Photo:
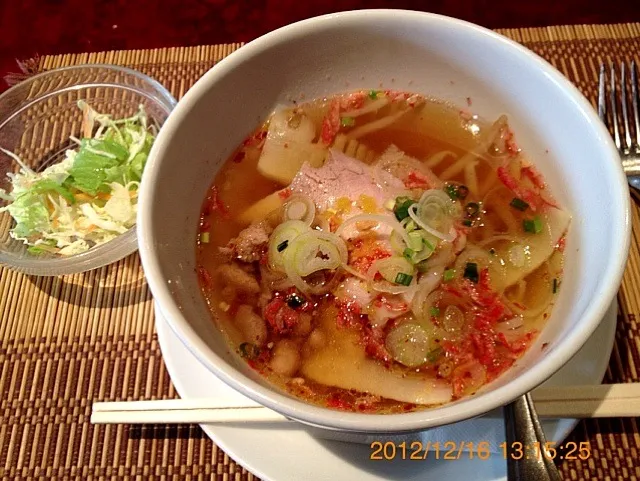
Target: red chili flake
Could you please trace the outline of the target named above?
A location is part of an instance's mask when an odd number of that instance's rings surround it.
[[[514,137],[514,133],[509,129],[507,129],[505,135],[505,146],[507,151],[511,156],[515,156],[519,153],[520,149],[515,142]]]
[[[466,101],[468,106],[470,107],[472,105],[472,101],[471,97],[466,97]]]
[[[267,130],[260,130],[253,135],[249,137],[243,142],[243,146],[251,146],[255,147],[260,148],[264,142],[267,136]]]
[[[534,330],[527,333],[518,339],[510,343],[509,347],[510,351],[514,353],[519,355],[525,352],[533,340],[537,336],[537,332],[538,331]]]
[[[281,297],[277,296],[265,306],[263,314],[264,317],[275,332],[280,334],[289,332],[299,321],[299,314],[285,303],[287,302]]]
[[[338,308],[338,313],[336,319],[336,325],[340,328],[360,326],[361,322],[361,306],[354,301],[349,301],[345,302],[337,299],[335,301]]]
[[[336,394],[332,394],[327,400],[327,407],[343,410],[352,410],[352,404],[342,399]]]
[[[430,184],[429,179],[422,174],[414,171],[412,171],[404,181],[404,185],[409,189],[419,188],[422,189],[427,189],[432,188]]]
[[[205,267],[201,265],[197,265],[197,272],[198,276],[201,281],[205,286],[206,287],[210,287],[212,284],[213,279],[212,279],[211,275]]]
[[[537,171],[534,166],[526,166],[521,169],[521,173],[523,177],[529,178],[536,187],[542,191],[545,187],[545,183],[542,174]]]
[[[261,256],[259,262],[259,264],[263,266],[267,266],[269,261],[268,257],[268,253],[266,250]]]
[[[278,192],[278,196],[283,200],[285,200],[289,198],[292,194],[292,193],[291,189],[287,188],[286,188],[284,189],[283,189]]]
[[[246,155],[245,151],[240,151],[238,152],[237,152],[233,159],[233,162],[237,163],[241,163],[244,159]]]
[[[249,366],[253,369],[257,371],[261,372],[260,367],[256,361],[251,359],[247,359],[246,361]]]
[[[379,295],[373,302],[375,307],[383,307],[389,311],[404,312],[408,310],[408,304],[404,302],[393,302],[384,295]]]
[[[534,211],[544,202],[538,194],[532,190],[522,187],[505,166],[500,166],[497,170],[498,177],[503,184],[517,196],[529,204],[530,208]]]
[[[321,137],[322,142],[326,145],[331,145],[341,126],[340,115],[340,100],[334,99],[330,105],[327,113],[322,122]]]
[[[475,332],[470,335],[473,342],[477,359],[485,366],[491,366],[495,361],[496,357],[495,342],[492,335],[487,332]]]
[[[289,147],[289,145],[286,141],[283,146],[285,149]]]
[[[359,256],[353,259],[351,263],[353,268],[360,272],[365,273],[369,270],[372,264],[377,260],[386,258],[391,257],[391,253],[385,249],[380,247],[376,247],[371,251],[364,255]]]
[[[340,102],[340,109],[343,111],[358,109],[362,107],[368,95],[364,92],[360,91],[359,92],[355,92],[345,96],[341,97]]]
[[[218,212],[223,218],[227,217],[229,213],[227,207],[220,198],[218,191],[216,186],[212,186],[210,195],[207,198],[204,206],[202,211],[203,215],[208,215],[214,212]]]
[[[549,344],[550,343],[546,342],[542,344],[541,349],[543,351],[547,349]]]
[[[362,340],[365,347],[365,353],[372,358],[381,360],[385,363],[390,363],[392,358],[385,345],[385,334],[382,328],[373,328],[368,325],[366,325],[363,330]]]

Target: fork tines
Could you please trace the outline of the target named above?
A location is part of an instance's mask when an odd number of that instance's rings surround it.
[[[600,64],[598,103],[598,112],[601,119],[612,131],[614,140],[617,148],[622,154],[636,153],[640,144],[640,121],[637,74],[635,61],[631,61],[628,67],[623,61],[619,66],[620,78],[617,82],[616,67],[612,62],[609,69],[609,81],[607,82],[607,70],[604,63]],[[633,114],[634,119],[632,127],[629,119],[629,103]],[[618,115],[618,106],[622,113],[622,120]],[[627,78],[627,69],[630,73],[630,79]],[[628,89],[629,84],[631,88],[630,95]],[[624,143],[620,136],[624,135]],[[607,83],[609,86],[607,96]]]

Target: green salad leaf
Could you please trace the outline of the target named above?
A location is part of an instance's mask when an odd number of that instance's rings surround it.
[[[113,120],[109,115],[98,113],[85,102],[81,100],[77,105],[83,110],[83,132],[92,132],[93,136],[80,139],[72,138],[78,148],[66,150],[64,160],[47,168],[41,172],[33,172],[16,154],[0,148],[0,150],[17,162],[21,169],[16,173],[8,173],[12,188],[8,193],[0,188],[0,198],[10,202],[5,206],[0,208],[0,212],[6,211],[13,217],[15,224],[10,233],[12,237],[28,244],[30,253],[54,253],[69,255],[82,252],[96,245],[109,241],[134,226],[137,210],[137,191],[148,156],[155,138],[154,133],[147,125],[147,116],[141,105],[136,114],[129,118]]]

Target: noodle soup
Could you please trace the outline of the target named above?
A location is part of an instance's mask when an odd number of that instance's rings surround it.
[[[217,175],[203,204],[196,252],[200,285],[216,323],[233,347],[255,370],[292,395],[321,406],[361,412],[396,413],[444,404],[470,395],[502,374],[527,350],[545,324],[561,284],[564,239],[571,216],[557,205],[537,170],[520,151],[504,115],[492,123],[450,105],[412,93],[389,91],[357,91],[277,111],[236,150]]]

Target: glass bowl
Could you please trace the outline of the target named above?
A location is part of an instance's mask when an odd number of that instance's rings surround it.
[[[112,115],[115,120],[136,114],[140,104],[145,108],[150,124],[160,128],[176,104],[176,100],[159,82],[139,72],[126,68],[109,65],[80,65],[48,71],[27,79],[0,95],[0,147],[16,154],[33,170],[38,171],[62,160],[66,150],[74,145],[69,136],[81,137],[82,112],[77,105],[78,100],[84,100],[98,112]],[[7,211],[0,214],[0,263],[27,274],[47,276],[77,273],[94,269],[116,261],[134,252],[137,248],[136,230],[135,225],[112,240],[76,255],[64,256],[52,254],[31,254],[23,242],[12,238],[9,232],[15,222]],[[0,153],[0,188],[10,191],[11,186],[6,174],[18,170],[18,164],[4,153]]]

